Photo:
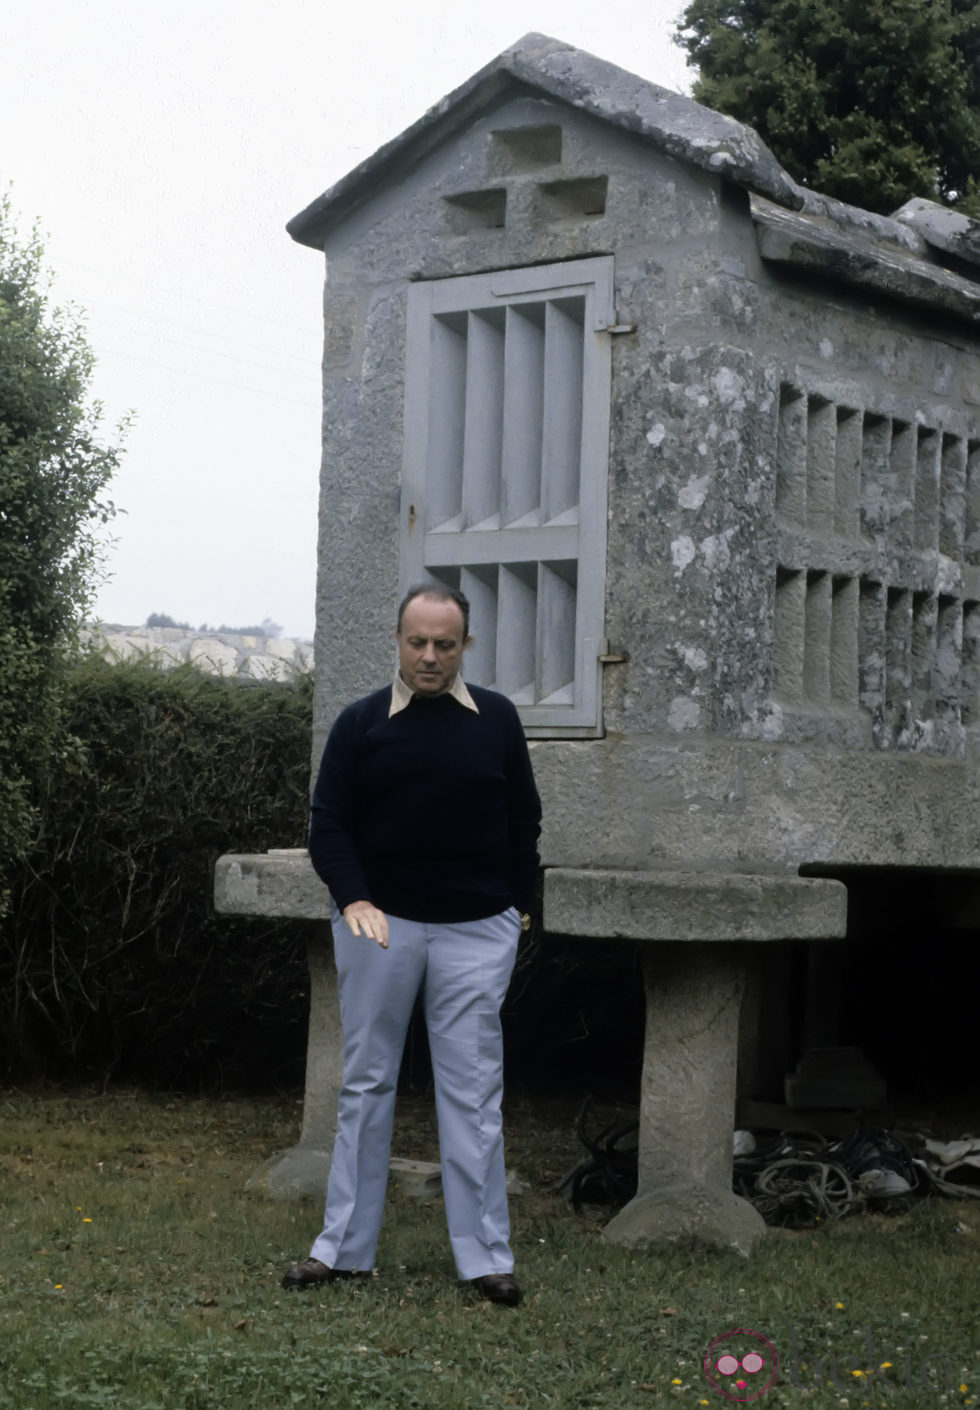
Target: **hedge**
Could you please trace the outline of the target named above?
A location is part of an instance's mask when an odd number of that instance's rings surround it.
[[[203,674],[189,667],[164,672],[149,662],[108,664],[94,657],[81,662],[67,682],[64,712],[70,742],[60,769],[37,789],[40,832],[14,879],[11,913],[0,925],[0,1016],[8,1075],[144,1082],[166,1086],[293,1084],[302,1074],[308,1006],[303,924],[217,916],[212,901],[214,862],[221,853],[305,844],[310,761],[312,680],[253,684]]]

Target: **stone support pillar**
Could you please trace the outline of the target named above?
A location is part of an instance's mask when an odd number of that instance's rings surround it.
[[[646,994],[646,1034],[642,1077],[638,1196],[604,1229],[604,1238],[631,1246],[664,1243],[686,1234],[708,1246],[731,1248],[747,1255],[764,1231],[764,1222],[751,1205],[732,1192],[732,1134],[735,1105],[739,1016],[746,963],[739,945],[667,943],[647,946],[642,960]]]
[[[337,995],[337,979],[330,928],[328,891],[313,871],[306,849],[289,849],[254,855],[230,854],[219,858],[215,870],[215,905],[218,912],[299,919],[310,921],[307,951],[310,979],[310,1011],[302,1130],[299,1143],[270,1157],[251,1174],[246,1186],[280,1198],[323,1195],[329,1171],[342,1073],[343,1044]]]

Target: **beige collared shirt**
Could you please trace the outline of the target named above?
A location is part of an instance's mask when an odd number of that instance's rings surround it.
[[[392,689],[392,696],[388,716],[390,718],[406,708],[413,700],[413,693],[401,676],[400,671],[396,671]],[[479,713],[478,708],[459,673],[457,673],[450,688],[446,693],[467,709]]]

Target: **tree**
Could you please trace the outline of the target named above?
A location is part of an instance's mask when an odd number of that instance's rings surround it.
[[[167,614],[157,613],[152,613],[147,617],[145,625],[149,628],[165,628],[192,631],[188,622],[178,623],[174,618]]]
[[[964,213],[980,215],[980,190],[975,177],[980,140],[980,0],[691,0],[682,16],[676,38],[700,73],[692,88],[695,99],[755,127],[790,174],[803,185],[872,210],[888,214],[916,195],[958,206]]]
[[[0,199],[0,915],[5,910],[4,872],[30,838],[33,817],[32,784],[65,743],[58,736],[59,680],[68,645],[97,584],[102,552],[98,531],[115,512],[104,493],[120,457],[121,427],[114,446],[99,441],[101,406],[86,401],[94,361],[77,310],[50,307],[50,279],[42,265],[43,250],[36,230],[25,242],[17,237],[9,195]]]

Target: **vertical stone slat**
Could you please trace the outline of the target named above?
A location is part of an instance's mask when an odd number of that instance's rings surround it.
[[[790,525],[802,527],[806,520],[806,464],[807,400],[798,389],[788,384],[781,386],[778,422],[776,484],[776,517]]]
[[[888,525],[888,459],[890,443],[890,422],[883,417],[865,412],[862,429],[861,487],[860,496],[861,534],[872,541],[880,539],[886,534]]]
[[[498,624],[498,570],[496,564],[474,568],[463,567],[460,571],[460,587],[471,603],[470,629],[474,639],[464,656],[463,677],[477,684],[493,687],[497,678],[496,651]]]
[[[425,525],[428,530],[457,519],[462,513],[463,456],[466,400],[466,376],[467,358],[465,319],[433,318],[431,322],[431,352],[432,372],[429,381]]]
[[[937,610],[936,645],[934,687],[936,719],[946,723],[959,724],[961,719],[961,687],[963,668],[963,612],[959,599],[949,595],[939,595]]]
[[[886,615],[885,592],[881,582],[862,578],[859,589],[858,655],[859,667],[859,702],[872,716],[873,723],[880,723],[883,717],[886,683]]]
[[[859,585],[857,579],[844,576],[833,578],[831,601],[830,676],[830,696],[834,704],[857,706],[859,693],[859,657],[858,648],[859,626]]]
[[[503,311],[470,312],[468,320],[465,425],[463,475],[463,513],[465,526],[470,527],[494,519],[499,523],[501,479],[504,372]]]
[[[960,703],[962,723],[966,726],[980,725],[980,603],[971,601],[963,604],[962,649],[962,669]]]
[[[912,593],[912,622],[910,672],[910,700],[913,719],[919,721],[933,719],[935,712],[935,685],[936,647],[938,612],[937,599],[932,593],[920,591]]]
[[[803,694],[806,576],[803,572],[778,568],[775,599],[775,634],[773,654],[774,695],[784,703],[800,702]]]
[[[914,546],[914,501],[917,448],[916,429],[908,423],[893,419],[891,423],[891,434],[885,483],[888,518],[889,546],[894,550],[907,551]]]
[[[860,412],[839,406],[836,412],[834,533],[845,538],[855,538],[860,530],[860,479],[862,452],[862,417]]]
[[[822,537],[833,533],[835,513],[836,427],[836,410],[833,404],[819,396],[809,396],[807,403],[806,459],[806,527],[810,532]]]
[[[496,687],[518,704],[534,703],[535,687],[535,633],[537,613],[537,564],[527,564],[508,567],[500,566],[499,575],[496,656]]]
[[[940,476],[939,513],[939,551],[948,557],[958,560],[963,556],[965,542],[967,442],[961,437],[945,433],[942,438]]]
[[[965,506],[965,536],[964,553],[965,561],[971,565],[980,565],[980,439],[968,442],[967,452]]]
[[[507,307],[504,359],[504,399],[501,479],[501,524],[507,525],[520,520],[539,508],[541,501],[541,474],[544,389],[544,307],[541,303]]]
[[[537,628],[538,658],[536,665],[536,683],[537,699],[555,703],[571,703],[574,693],[577,566],[574,561],[539,564],[537,608]]]
[[[939,540],[939,499],[941,439],[936,430],[920,426],[917,430],[915,479],[914,486],[914,545],[917,550],[924,551],[937,550]]]
[[[888,588],[886,602],[886,657],[885,712],[890,731],[899,731],[905,722],[909,705],[911,683],[912,593],[903,588]]]
[[[585,306],[583,298],[549,301],[546,308],[541,489],[542,516],[546,524],[575,509],[579,505],[582,443],[583,325],[562,304],[578,312],[580,319]]]
[[[803,696],[809,703],[826,706],[830,699],[831,615],[831,577],[828,573],[810,571],[806,576],[803,682]]]

